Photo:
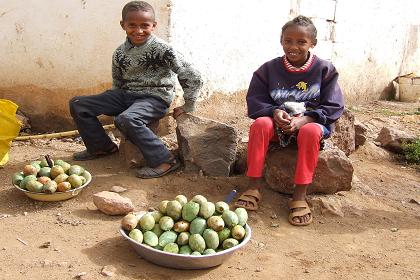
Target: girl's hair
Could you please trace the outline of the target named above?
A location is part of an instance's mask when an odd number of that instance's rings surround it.
[[[153,7],[148,3],[144,1],[131,1],[124,6],[122,10],[122,20],[125,20],[126,16],[127,16],[128,12],[133,11],[142,11],[151,13],[153,21],[154,19],[155,21],[155,13]]]
[[[300,15],[289,21],[282,27],[282,35],[288,27],[295,26],[302,26],[307,27],[311,30],[312,34],[312,38],[315,42],[317,35],[317,30],[315,26],[311,20],[307,17]]]

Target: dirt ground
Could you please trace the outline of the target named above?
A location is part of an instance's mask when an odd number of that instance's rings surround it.
[[[142,180],[135,177],[134,172],[122,163],[118,154],[105,158],[86,162],[82,165],[93,174],[93,181],[80,195],[69,200],[60,202],[42,202],[31,200],[11,186],[11,175],[15,172],[21,170],[25,163],[35,160],[46,154],[72,162],[71,157],[73,152],[82,150],[83,146],[76,140],[56,139],[21,142],[15,142],[10,152],[10,161],[0,172],[1,187],[0,192],[0,279],[73,279],[80,273],[87,273],[81,279],[106,279],[101,273],[103,266],[113,266],[116,270],[112,279],[332,279],[420,279],[419,253],[420,249],[420,204],[420,173],[418,167],[407,165],[400,158],[392,156],[375,157],[366,149],[359,149],[350,156],[355,168],[352,190],[334,195],[319,195],[310,197],[315,201],[320,198],[333,202],[333,212],[314,206],[314,222],[308,227],[294,227],[287,222],[286,204],[289,197],[275,192],[266,187],[263,191],[263,201],[258,212],[250,214],[249,223],[253,231],[252,239],[248,244],[220,266],[210,269],[195,271],[181,271],[157,266],[140,258],[118,232],[121,216],[108,216],[95,209],[91,196],[97,192],[110,190],[115,184],[128,189],[122,195],[131,199],[137,210],[145,210],[151,207],[156,207],[159,201],[173,198],[178,194],[184,194],[189,197],[201,193],[213,201],[221,200],[233,189],[244,190],[247,180],[241,175],[225,178],[212,178],[204,176],[184,174],[181,170],[160,179]],[[419,135],[420,114],[412,113],[418,110],[419,105],[380,101],[362,106],[350,106],[358,119],[364,122],[380,117],[390,118]],[[226,122],[236,127],[242,137],[246,137],[250,120],[245,117],[245,107],[242,93],[229,97],[214,97],[200,104],[199,115]],[[41,248],[47,242],[51,242],[49,247]]]

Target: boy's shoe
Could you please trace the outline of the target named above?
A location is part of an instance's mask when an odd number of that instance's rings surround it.
[[[167,162],[170,166],[167,170],[162,170],[161,168],[155,167],[157,168],[145,167],[141,168],[136,171],[136,176],[140,178],[146,179],[155,178],[161,177],[177,169],[181,166],[181,164],[178,159],[174,157],[173,159]]]
[[[73,159],[77,161],[83,161],[90,160],[106,156],[118,152],[118,146],[116,145],[114,145],[114,147],[107,151],[100,151],[93,153],[88,152],[88,150],[86,150],[79,152],[73,154]]]

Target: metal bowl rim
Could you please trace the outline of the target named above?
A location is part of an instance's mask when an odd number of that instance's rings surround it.
[[[123,237],[127,239],[131,242],[141,247],[146,250],[150,250],[160,254],[165,255],[174,256],[182,258],[206,258],[213,257],[230,254],[244,246],[250,239],[251,237],[252,231],[249,225],[247,223],[245,226],[246,234],[244,238],[238,245],[233,247],[213,254],[205,255],[196,255],[198,256],[192,255],[194,256],[167,252],[156,249],[138,242],[129,237],[126,233],[124,229],[120,227],[120,232]]]

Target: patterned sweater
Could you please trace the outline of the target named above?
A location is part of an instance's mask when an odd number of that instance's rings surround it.
[[[112,64],[113,89],[121,89],[141,95],[155,96],[164,100],[170,106],[175,94],[176,77],[184,91],[184,97],[185,103],[182,107],[187,112],[195,111],[195,103],[203,83],[199,72],[186,62],[181,54],[175,51],[172,47],[162,40],[152,34],[143,45],[138,46],[134,46],[128,39],[116,49],[113,55]]]
[[[308,65],[302,69],[295,69],[289,65],[285,57],[279,57],[267,62],[254,72],[248,91],[247,96],[248,113],[249,117],[254,119],[264,116],[273,116],[273,111],[278,108],[285,110],[284,103],[287,101],[304,102],[306,110],[303,114],[314,118],[315,122],[324,125],[330,132],[334,127],[334,122],[342,115],[344,108],[343,94],[337,82],[338,74],[334,66],[328,61],[321,59],[314,55],[308,61]]]

